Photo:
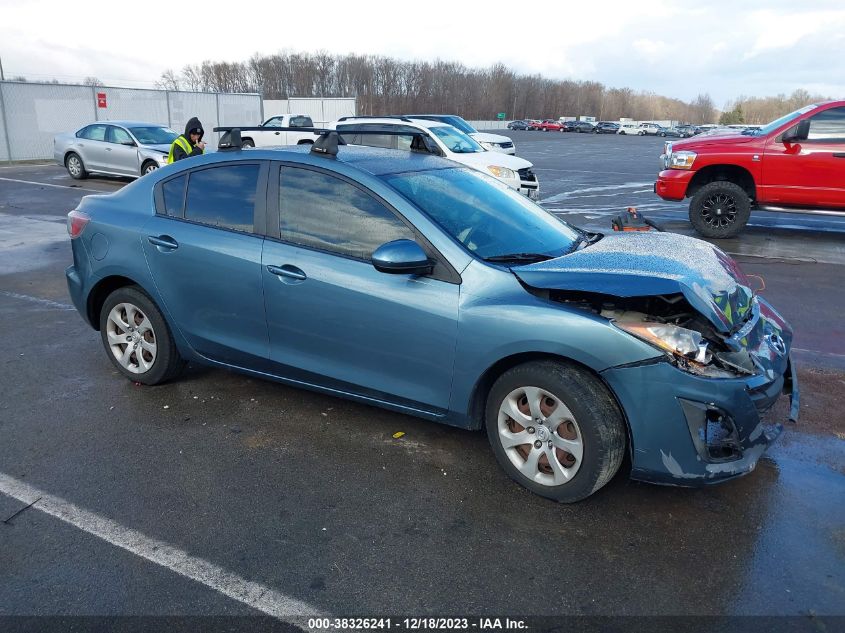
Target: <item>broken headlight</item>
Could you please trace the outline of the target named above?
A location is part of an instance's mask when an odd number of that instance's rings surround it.
[[[732,378],[737,375],[712,365],[713,356],[709,348],[709,344],[699,332],[681,327],[672,324],[646,321],[613,321],[616,326],[666,352],[673,360],[678,367],[693,374],[716,378]]]

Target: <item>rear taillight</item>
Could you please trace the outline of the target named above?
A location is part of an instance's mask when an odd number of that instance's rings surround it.
[[[79,237],[90,220],[90,217],[85,213],[78,210],[75,210],[68,213],[67,224],[67,229],[71,239]]]

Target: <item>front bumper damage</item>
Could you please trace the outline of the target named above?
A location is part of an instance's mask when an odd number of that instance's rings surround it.
[[[764,374],[744,379],[708,379],[683,372],[667,361],[660,360],[652,363],[608,369],[601,374],[618,398],[628,419],[631,433],[632,478],[657,483],[687,486],[715,483],[751,472],[761,456],[783,431],[783,424],[766,424],[761,417],[784,392],[791,398],[790,420],[798,421],[799,389],[794,364],[790,359],[786,372],[772,379]]]

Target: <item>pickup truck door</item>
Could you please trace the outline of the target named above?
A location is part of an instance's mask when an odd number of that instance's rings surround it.
[[[762,202],[814,207],[845,207],[845,106],[825,110],[810,117],[810,129],[807,140],[785,144],[781,139],[782,134],[773,137],[767,142],[763,164],[762,184],[758,196]]]

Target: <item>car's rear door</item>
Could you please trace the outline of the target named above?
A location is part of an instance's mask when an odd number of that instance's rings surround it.
[[[808,138],[799,142],[783,143],[781,134],[773,137],[767,142],[763,162],[763,172],[761,198],[764,202],[815,207],[845,207],[845,106],[827,109],[811,117]]]
[[[263,367],[268,355],[268,337],[264,310],[261,263],[268,163],[259,161],[239,161],[200,167],[171,177],[156,186],[156,206],[158,213],[145,226],[141,238],[149,268],[171,322],[182,334],[195,351],[211,359],[240,366]]]
[[[140,167],[138,163],[138,149],[134,140],[124,128],[109,124],[107,134],[107,142],[106,153],[108,161],[107,171],[124,175],[140,176]]]
[[[108,171],[109,157],[107,138],[107,124],[92,124],[85,128],[82,133],[77,145],[85,168],[91,171]]]
[[[375,194],[335,173],[317,168],[284,164],[271,170],[268,199],[278,224],[269,227],[264,252],[263,271],[271,357],[279,372],[301,381],[437,414],[448,408],[456,341],[459,287],[455,280],[378,272],[369,260],[373,250],[387,241],[404,238],[425,242],[394,210]]]

